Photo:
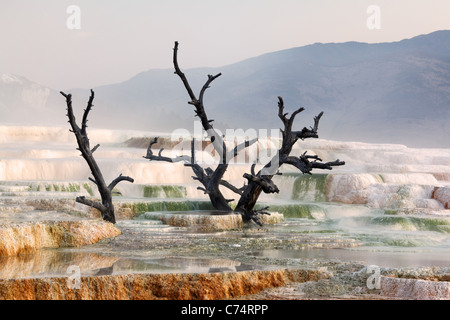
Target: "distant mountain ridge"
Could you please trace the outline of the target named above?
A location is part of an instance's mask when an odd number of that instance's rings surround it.
[[[266,129],[279,128],[281,123],[277,115],[277,96],[283,96],[288,112],[302,106],[307,110],[297,116],[295,125],[299,128],[312,125],[313,117],[321,111],[326,112],[321,121],[319,136],[324,139],[386,143],[399,143],[414,147],[450,147],[450,31],[438,31],[433,33],[396,42],[373,44],[355,42],[316,44],[269,53],[219,68],[200,68],[183,70],[197,93],[210,74],[222,73],[221,77],[214,81],[204,97],[207,112],[218,128]],[[170,132],[178,128],[192,129],[194,118],[193,107],[187,104],[189,98],[180,80],[171,69],[154,69],[143,72],[124,82],[93,88],[96,94],[95,107],[90,119],[91,126],[100,127]],[[54,120],[65,124],[64,101],[57,91],[49,89],[44,109],[59,115]],[[0,122],[8,120],[7,106],[15,102],[15,110],[19,109],[18,94],[5,89],[6,84],[0,80]],[[81,114],[89,95],[89,90],[71,90],[74,97],[74,106]],[[45,124],[50,121],[41,111],[34,119]],[[179,59],[183,69],[183,44],[180,42]],[[42,109],[24,104],[26,110]]]

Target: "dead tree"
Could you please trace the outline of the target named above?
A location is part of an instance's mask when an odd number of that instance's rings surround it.
[[[278,174],[278,168],[284,164],[292,165],[298,169],[304,174],[311,174],[312,169],[323,169],[332,170],[332,167],[345,165],[345,162],[339,160],[323,163],[321,159],[316,155],[307,155],[306,151],[300,157],[290,156],[293,146],[299,139],[302,140],[309,138],[318,138],[318,129],[319,121],[323,114],[322,112],[314,118],[314,125],[309,129],[305,127],[300,131],[293,131],[292,126],[296,115],[303,111],[305,108],[300,108],[292,113],[291,117],[288,118],[288,113],[284,113],[284,102],[282,98],[278,96],[278,115],[284,126],[284,130],[280,128],[282,135],[282,140],[281,147],[273,158],[256,175],[252,165],[251,174],[243,174],[248,181],[248,183],[234,211],[242,214],[244,222],[253,220],[260,225],[258,214],[268,214],[264,210],[268,208],[260,210],[253,210],[261,193],[279,193],[278,187],[273,183],[272,179],[274,175]]]
[[[91,200],[82,196],[76,197],[76,202],[95,208],[100,211],[103,219],[112,223],[116,223],[114,208],[112,201],[112,191],[119,182],[124,181],[135,182],[132,178],[121,174],[108,185],[106,184],[101,171],[93,155],[100,145],[98,144],[91,149],[87,131],[87,127],[88,115],[93,106],[94,92],[92,89],[91,94],[86,108],[83,115],[81,128],[77,125],[72,106],[72,95],[59,92],[66,98],[67,110],[67,114],[72,130],[76,138],[78,146],[77,150],[81,152],[82,157],[84,158],[88,165],[94,178],[89,178],[97,187],[101,197],[101,202]]]
[[[209,167],[205,169],[200,166],[196,161],[195,156],[195,139],[192,140],[191,147],[191,156],[184,155],[173,158],[162,156],[163,149],[162,148],[156,156],[153,152],[152,146],[157,143],[158,138],[155,138],[150,144],[147,150],[147,154],[144,158],[155,161],[162,161],[175,163],[178,162],[184,162],[184,166],[191,167],[195,175],[193,179],[198,181],[204,186],[196,188],[208,195],[213,206],[216,210],[223,211],[232,211],[232,209],[228,204],[235,199],[226,199],[223,195],[219,187],[222,186],[227,188],[240,195],[243,193],[244,187],[238,188],[234,186],[223,178],[228,166],[227,157],[235,157],[240,149],[241,150],[257,141],[256,139],[250,141],[236,146],[227,156],[227,153],[222,157],[220,162],[214,170]],[[226,144],[222,141],[222,150],[226,150]]]
[[[229,204],[234,199],[226,199],[220,190],[220,185],[227,188],[238,194],[239,200],[234,212],[241,214],[245,222],[253,221],[261,225],[259,214],[267,214],[266,209],[258,210],[253,209],[261,193],[278,193],[279,189],[272,180],[273,176],[279,174],[278,170],[281,165],[286,164],[292,165],[305,174],[311,174],[312,169],[326,169],[331,170],[333,166],[340,166],[346,164],[339,160],[323,163],[319,156],[303,154],[299,157],[290,156],[293,146],[299,139],[303,140],[307,138],[318,138],[318,125],[323,112],[314,118],[314,125],[309,129],[305,127],[300,131],[293,131],[292,126],[296,115],[304,110],[303,108],[298,109],[288,118],[288,113],[284,113],[284,100],[279,96],[278,115],[284,124],[284,131],[282,128],[282,145],[275,156],[257,173],[255,173],[255,164],[252,165],[250,174],[246,173],[243,177],[249,182],[239,189],[223,179],[230,160],[237,156],[239,152],[256,142],[257,139],[246,141],[232,149],[228,148],[222,136],[214,129],[212,124],[214,120],[210,120],[207,116],[204,105],[204,94],[214,80],[222,75],[209,75],[197,98],[185,75],[181,70],[178,64],[178,42],[175,42],[173,57],[175,72],[180,78],[190,98],[189,104],[194,106],[196,116],[200,118],[202,125],[215,149],[221,158],[215,170],[210,168],[204,169],[195,161],[194,139],[191,148],[191,156],[181,156],[174,158],[162,157],[162,148],[157,156],[153,154],[152,146],[157,142],[157,138],[150,143],[145,158],[150,160],[174,162],[184,161],[186,166],[190,166],[195,174],[194,179],[199,181],[204,187],[198,187],[208,195],[215,209],[223,211],[233,211]]]

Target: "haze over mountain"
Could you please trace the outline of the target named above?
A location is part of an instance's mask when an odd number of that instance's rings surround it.
[[[234,64],[218,68],[183,69],[183,42],[179,45],[179,63],[197,94],[209,74],[223,73],[212,84],[204,96],[208,115],[219,129],[230,128],[239,129],[278,129],[281,123],[277,115],[277,96],[283,96],[287,111],[291,112],[301,106],[307,110],[297,116],[295,126],[299,129],[313,124],[313,117],[321,111],[325,112],[320,124],[319,135],[322,139],[387,143],[399,143],[414,147],[441,147],[450,148],[450,31],[439,31],[392,43],[369,44],[353,42],[341,43],[315,44],[262,55]],[[178,128],[192,129],[195,118],[192,105],[187,104],[189,98],[179,78],[173,73],[173,69],[154,69],[143,72],[124,82],[93,88],[96,94],[95,107],[90,116],[90,126],[98,128],[138,129],[148,131],[171,131]],[[0,79],[0,123],[16,123],[46,125],[66,125],[65,101],[58,91],[34,83],[20,76],[2,75]],[[74,107],[80,118],[89,96],[89,89],[76,89],[69,91],[73,94]],[[197,54],[208,55],[206,46]]]

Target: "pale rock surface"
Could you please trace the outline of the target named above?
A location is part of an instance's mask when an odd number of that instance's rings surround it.
[[[326,183],[326,195],[327,201],[338,202],[348,204],[365,204],[372,208],[389,209],[418,209],[439,210],[448,209],[450,200],[450,187],[437,187],[438,182],[432,174],[413,173],[397,174],[384,174],[356,173],[354,174],[331,174],[327,176]]]
[[[440,188],[436,188],[433,193],[433,198],[440,202],[445,208],[446,209],[450,209],[450,187],[438,187]]]
[[[366,204],[368,195],[364,190],[370,186],[375,184],[379,184],[383,182],[379,175],[365,173],[363,174],[336,174],[328,175],[326,182],[326,195],[327,201],[332,201],[350,204]]]
[[[237,214],[211,215],[173,213],[156,213],[148,212],[144,214],[146,218],[157,219],[165,224],[178,227],[192,227],[200,231],[206,232],[209,231],[215,231],[240,229],[244,226],[241,215]],[[263,225],[280,223],[285,217],[281,214],[273,211],[270,215],[260,215]]]
[[[394,278],[395,277],[380,276],[380,288],[383,295],[402,299],[421,300],[450,300],[450,282],[446,281],[433,281],[418,279]]]

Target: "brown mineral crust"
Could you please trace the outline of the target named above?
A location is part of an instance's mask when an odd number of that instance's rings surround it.
[[[54,221],[31,223],[23,223],[0,225],[0,256],[9,256],[21,254],[31,253],[43,248],[78,247],[95,243],[102,239],[116,236],[122,233],[110,223],[97,220],[81,220],[79,221]]]
[[[0,280],[0,299],[9,300],[133,300],[208,300],[227,299],[257,293],[266,288],[283,286],[294,280],[298,282],[315,281],[328,277],[328,273],[312,270],[292,270],[283,269],[275,270],[246,271],[225,273],[191,274],[136,274],[82,277],[79,289],[68,289],[68,278],[49,278]]]

